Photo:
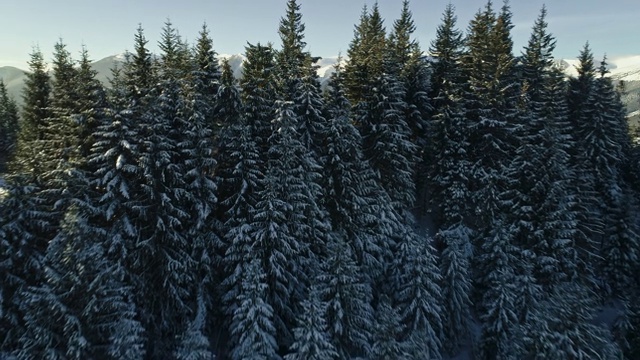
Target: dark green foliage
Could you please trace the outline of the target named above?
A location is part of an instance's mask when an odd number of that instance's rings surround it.
[[[4,340],[0,341],[0,353],[4,352],[9,353],[20,348],[19,342],[24,338],[26,332],[25,313],[23,306],[27,301],[26,291],[29,287],[41,284],[44,278],[44,258],[50,234],[56,230],[55,224],[42,196],[42,189],[28,182],[29,176],[12,178],[0,192],[0,274],[4,280],[0,284],[0,337]]]
[[[46,120],[51,117],[50,102],[50,95],[51,91],[50,78],[47,72],[42,52],[36,47],[32,53],[29,63],[30,71],[25,82],[25,88],[23,94],[24,103],[22,113],[16,153],[10,167],[13,173],[25,173],[34,176],[40,175],[43,170],[42,159],[39,153],[44,150],[42,142],[45,140]]]
[[[383,60],[385,53],[386,33],[378,6],[376,3],[370,13],[365,5],[363,9],[359,24],[355,27],[354,38],[350,44],[347,53],[349,60],[345,66],[344,83],[346,93],[349,100],[354,106],[358,105],[361,101],[366,101],[373,87],[372,81],[381,77],[383,73]]]
[[[19,124],[18,109],[15,100],[9,97],[6,86],[3,80],[0,78],[0,173],[4,173],[6,170],[6,164],[11,159],[13,154],[16,150],[17,138],[19,131]]]
[[[263,170],[267,160],[266,157],[269,148],[268,139],[271,134],[272,129],[271,122],[274,116],[275,111],[274,106],[276,99],[276,86],[274,74],[274,66],[275,68],[273,49],[269,46],[258,45],[248,45],[246,49],[246,59],[243,69],[243,75],[240,85],[242,89],[243,115],[249,126],[251,136],[255,139],[260,157],[260,166]]]
[[[326,307],[326,303],[322,302],[317,291],[312,290],[309,295],[309,299],[303,301],[301,308],[302,314],[299,318],[297,327],[293,331],[295,340],[291,347],[291,353],[284,357],[285,360],[304,360],[308,359],[312,360],[337,359],[338,355],[328,337],[327,330],[327,324],[325,320]]]

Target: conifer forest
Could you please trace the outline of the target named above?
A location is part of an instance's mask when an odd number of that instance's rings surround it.
[[[74,59],[62,39],[54,45],[50,63],[38,47],[31,53],[23,106],[18,106],[0,82],[0,359],[224,359],[237,360],[426,359],[640,359],[640,148],[631,139],[620,89],[607,74],[607,61],[595,58],[588,44],[579,49],[578,76],[568,78],[556,65],[553,55],[556,40],[548,29],[546,8],[542,8],[523,49],[514,49],[510,5],[484,3],[469,24],[458,24],[454,6],[445,7],[433,41],[419,45],[413,34],[416,29],[408,0],[395,20],[383,20],[377,5],[363,8],[351,42],[326,87],[318,82],[317,58],[307,50],[303,12],[299,0],[287,0],[279,25],[280,44],[246,44],[242,76],[235,78],[228,60],[218,59],[210,31],[205,24],[195,42],[187,43],[168,20],[161,34],[160,54],[152,54],[142,26],[133,32],[133,49],[105,87],[96,78],[88,49]]]

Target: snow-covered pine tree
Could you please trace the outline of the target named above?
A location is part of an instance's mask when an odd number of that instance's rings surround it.
[[[281,94],[282,98],[288,101],[293,101],[294,95],[298,86],[304,75],[304,65],[310,61],[310,54],[304,50],[306,43],[304,40],[305,25],[302,21],[302,16],[298,0],[287,0],[287,6],[286,15],[280,19],[278,32],[282,43],[282,49],[276,53],[276,81],[278,84],[278,90]]]
[[[361,356],[366,358],[370,354],[373,337],[374,311],[371,305],[373,296],[370,283],[363,272],[363,268],[356,263],[355,255],[347,242],[348,238],[344,230],[331,236],[331,241],[328,245],[328,259],[323,265],[321,276],[317,279],[319,292],[323,301],[327,303],[326,314],[329,338],[338,353],[338,358],[343,359]]]
[[[187,320],[193,315],[196,290],[201,281],[197,276],[195,256],[187,229],[196,225],[190,223],[191,217],[196,210],[194,194],[187,189],[185,170],[185,154],[181,152],[180,144],[187,129],[187,120],[181,110],[185,108],[178,76],[179,68],[163,69],[160,82],[151,89],[147,99],[149,105],[138,119],[137,125],[139,132],[138,162],[140,169],[141,206],[136,209],[141,223],[140,238],[133,254],[134,262],[133,271],[140,275],[137,291],[138,301],[144,311],[142,317],[149,341],[148,355],[155,357],[174,352],[181,332],[187,328]]]
[[[417,148],[411,141],[411,130],[406,122],[405,88],[398,75],[392,58],[386,50],[386,33],[377,3],[369,14],[365,8],[348,53],[349,61],[345,67],[344,82],[347,96],[354,106],[353,119],[363,139],[363,154],[377,175],[381,185],[388,193],[395,208],[404,209],[411,207],[415,200],[414,166],[416,161]]]
[[[283,357],[286,360],[329,360],[338,358],[338,354],[329,339],[327,331],[328,326],[325,319],[326,307],[326,303],[322,301],[320,294],[313,286],[307,299],[301,303],[301,313],[298,317],[297,326],[293,331],[294,335],[294,341],[290,348],[290,353]]]
[[[91,172],[96,170],[88,166],[87,162],[93,145],[95,141],[93,135],[100,123],[99,117],[104,116],[104,111],[107,106],[106,92],[99,80],[96,77],[98,72],[92,68],[90,56],[87,49],[83,47],[78,65],[76,77],[76,101],[75,110],[73,115],[79,129],[78,134],[79,147],[78,151],[79,155],[78,167],[83,170],[87,170]]]
[[[533,273],[538,283],[544,286],[553,286],[561,281],[573,280],[577,274],[577,254],[574,235],[578,235],[574,211],[571,206],[570,182],[574,179],[566,149],[567,138],[568,134],[563,134],[562,126],[566,121],[566,104],[563,100],[561,79],[557,78],[552,56],[556,40],[547,32],[546,9],[544,6],[535,24],[529,42],[521,58],[520,68],[524,80],[523,91],[523,118],[520,135],[523,140],[517,150],[509,172],[516,182],[510,193],[513,200],[511,213],[519,219],[519,227],[518,244],[531,251],[533,256]]]
[[[207,298],[204,292],[204,287],[201,285],[198,290],[197,301],[197,309],[194,318],[189,323],[187,330],[182,333],[180,345],[174,353],[176,360],[209,360],[216,359],[210,349],[210,343],[205,333],[207,312]]]
[[[403,85],[392,73],[385,73],[382,77],[378,78],[366,103],[362,103],[357,106],[356,114],[363,140],[363,151],[365,158],[377,174],[380,184],[388,193],[394,207],[399,210],[410,209],[415,201],[415,189],[414,176],[417,148],[411,141],[411,131],[406,122],[406,104],[404,100],[405,93]]]
[[[295,210],[301,212],[306,220],[306,231],[296,234],[299,238],[304,239],[310,244],[312,252],[320,259],[324,254],[330,226],[326,210],[322,207],[321,202],[325,197],[321,184],[321,156],[324,148],[322,143],[327,121],[323,115],[324,105],[320,87],[317,77],[315,63],[317,59],[312,57],[305,49],[304,34],[305,27],[297,0],[290,0],[287,4],[286,16],[281,19],[280,23],[279,32],[282,43],[282,49],[277,53],[276,74],[281,98],[292,102],[292,109],[296,116],[295,126],[297,134],[306,153],[301,159],[304,176],[304,189],[306,201],[300,202],[300,207]]]
[[[431,156],[433,160],[429,169],[427,182],[429,187],[431,207],[435,208],[436,222],[442,228],[466,221],[470,214],[469,204],[471,197],[468,186],[470,168],[469,149],[469,130],[461,104],[463,83],[461,62],[463,41],[461,32],[456,28],[457,19],[453,5],[446,7],[441,24],[438,28],[436,38],[431,45],[429,53],[433,54],[430,98],[433,105],[432,117],[433,125],[429,140],[436,150]]]
[[[106,236],[107,231],[91,224],[101,215],[86,205],[72,206],[68,209],[58,234],[48,245],[45,260],[46,281],[28,288],[24,305],[28,332],[21,339],[22,348],[18,353],[19,357],[30,358],[58,357],[72,359],[96,358],[117,359],[123,358],[142,359],[144,355],[144,331],[137,319],[138,314],[133,299],[132,289],[122,265],[122,254]]]
[[[506,187],[505,169],[508,165],[515,146],[514,130],[517,125],[517,107],[519,92],[515,75],[515,61],[512,51],[512,41],[509,33],[512,27],[511,13],[507,3],[499,14],[495,13],[489,0],[484,10],[480,10],[471,21],[466,43],[468,49],[463,58],[464,74],[467,81],[463,95],[463,101],[469,128],[469,145],[468,158],[472,166],[469,178],[469,185],[474,200],[476,220],[481,227],[486,227],[499,213],[499,197]]]
[[[216,107],[215,109],[217,121],[221,124],[221,128],[215,140],[217,159],[215,173],[215,179],[217,184],[219,203],[217,218],[223,219],[224,223],[227,219],[226,212],[232,205],[228,199],[239,194],[241,183],[234,183],[233,179],[237,163],[243,154],[239,152],[242,139],[251,140],[242,136],[250,136],[250,130],[243,121],[241,117],[242,107],[239,90],[234,79],[231,67],[227,59],[223,59],[221,65],[222,71],[220,85],[215,100]],[[236,169],[240,171],[245,166]],[[255,140],[251,146],[255,146]]]
[[[195,68],[191,73],[194,83],[198,84],[198,91],[204,102],[209,108],[215,109],[217,105],[216,97],[217,97],[221,81],[221,71],[216,51],[214,49],[207,25],[203,24],[192,55]],[[221,118],[217,116],[216,111],[204,114],[206,118],[205,123],[212,127],[214,136],[216,136],[224,125]]]
[[[40,156],[43,162],[40,169],[43,173],[43,181],[47,181],[45,187],[61,190],[68,186],[63,179],[65,171],[75,167],[80,159],[80,128],[71,115],[78,113],[77,74],[76,65],[64,43],[60,40],[54,45],[54,57],[52,63],[52,81],[50,111],[50,117],[46,119],[43,140],[43,145],[46,150]]]
[[[291,344],[292,338],[290,332],[295,323],[295,317],[298,312],[297,307],[305,296],[305,290],[309,284],[309,279],[318,269],[318,260],[311,248],[314,244],[314,239],[308,239],[310,223],[304,212],[305,206],[313,204],[309,196],[304,164],[308,160],[308,152],[298,138],[296,130],[297,119],[290,102],[277,102],[276,117],[274,123],[274,131],[269,139],[270,146],[266,173],[257,193],[258,200],[252,222],[254,243],[252,255],[261,259],[262,268],[267,277],[268,288],[267,296],[274,309],[274,324],[278,332],[278,345],[287,347]]]
[[[385,271],[386,261],[392,257],[389,237],[395,234],[397,215],[391,207],[387,194],[378,183],[374,173],[362,153],[362,138],[350,120],[350,106],[343,89],[343,73],[339,62],[332,76],[326,102],[330,119],[324,140],[325,148],[323,161],[325,172],[323,187],[328,195],[325,202],[333,228],[337,231],[344,231],[358,263],[364,274],[370,278],[370,285]]]
[[[54,221],[41,194],[41,189],[31,183],[31,175],[15,176],[8,180],[5,187],[6,193],[0,197],[0,275],[5,280],[0,283],[0,341],[0,354],[9,354],[21,348],[19,341],[26,333],[29,324],[24,321],[25,312],[22,306],[28,299],[26,292],[28,287],[37,285],[42,283],[44,278],[44,258],[47,244],[56,228]]]
[[[583,258],[586,258],[587,267],[593,270],[592,263],[598,261],[596,257],[590,256],[590,254],[597,254],[599,245],[598,235],[602,234],[604,223],[602,217],[602,203],[598,199],[596,188],[596,181],[589,162],[586,158],[586,139],[590,130],[587,128],[592,121],[594,115],[593,90],[596,76],[592,52],[587,42],[579,55],[579,64],[576,68],[578,76],[574,78],[570,78],[568,82],[566,97],[568,113],[568,123],[567,129],[573,140],[567,150],[570,156],[570,164],[575,175],[580,181],[573,184],[575,197],[573,200],[577,208],[578,226],[585,235],[586,241],[582,244]]]
[[[385,296],[379,298],[375,314],[375,318],[372,343],[371,348],[371,353],[367,358],[374,360],[397,359],[402,359],[409,358],[408,352],[420,353],[411,349],[407,349],[407,345],[424,346],[424,344],[419,344],[421,339],[410,345],[408,341],[400,341],[405,326],[397,309],[390,304],[392,300]],[[422,358],[432,359],[428,356],[425,357],[426,353],[423,353],[415,359]]]
[[[282,358],[278,355],[278,344],[276,339],[277,331],[274,322],[274,309],[268,301],[268,284],[267,275],[264,271],[260,259],[246,257],[242,266],[242,272],[240,290],[237,295],[238,307],[234,310],[231,327],[231,335],[236,339],[229,357],[234,360],[278,360]]]
[[[470,323],[472,319],[472,303],[471,299],[472,283],[472,274],[471,259],[472,255],[471,238],[471,230],[462,224],[458,224],[441,230],[437,234],[437,238],[444,248],[441,253],[439,261],[440,265],[442,300],[442,317],[443,336],[442,347],[444,351],[454,355],[468,338],[470,334]]]
[[[634,285],[634,274],[638,269],[638,262],[640,258],[640,244],[637,239],[639,232],[637,218],[638,205],[631,196],[630,190],[623,177],[625,167],[629,160],[630,139],[625,109],[614,87],[611,79],[605,75],[608,71],[605,57],[602,61],[598,70],[600,76],[595,81],[594,88],[595,116],[587,142],[587,157],[595,171],[596,187],[600,198],[604,203],[604,236],[601,246],[603,261],[603,273],[616,297],[628,292],[629,287]]]
[[[599,324],[594,324],[593,320],[597,303],[595,294],[589,290],[590,285],[584,285],[580,281],[562,283],[551,291],[548,299],[537,304],[532,310],[531,322],[521,325],[513,338],[519,340],[515,342],[517,358],[538,358],[542,359],[551,357],[561,359],[612,359],[623,358],[620,350],[613,340],[610,331]]]
[[[417,205],[424,208],[424,200],[427,190],[427,164],[432,161],[431,155],[433,151],[427,139],[431,131],[429,115],[431,111],[431,105],[428,95],[430,83],[428,64],[418,42],[412,36],[416,29],[412,14],[409,8],[409,0],[403,0],[400,17],[394,23],[386,43],[386,55],[389,59],[385,71],[394,74],[403,85],[405,91],[404,100],[406,104],[405,113],[405,120],[411,132],[410,141],[417,146],[416,153],[413,164],[416,188],[416,197],[421,201]]]
[[[137,28],[134,40],[134,53],[126,53],[125,62],[122,69],[122,79],[121,79],[127,100],[136,116],[140,116],[142,110],[147,103],[145,98],[157,81],[157,71],[155,61],[147,47],[148,41],[145,36],[141,25]]]
[[[428,182],[431,206],[435,208],[436,222],[439,229],[436,239],[442,248],[440,263],[443,314],[442,319],[444,333],[443,350],[453,354],[469,334],[469,322],[471,315],[471,258],[473,254],[471,243],[472,231],[467,225],[470,213],[469,173],[471,166],[468,156],[469,146],[469,131],[460,102],[463,84],[461,61],[463,40],[461,32],[456,28],[457,19],[453,5],[448,5],[443,15],[442,24],[438,26],[436,38],[431,45],[430,51],[433,55],[431,85],[431,100],[434,107],[432,113],[433,125],[429,140],[437,151],[431,155],[433,160],[428,172],[429,176]]]
[[[482,296],[480,319],[482,323],[482,331],[479,348],[482,359],[510,359],[516,357],[516,350],[511,336],[515,331],[519,323],[518,299],[519,293],[518,275],[519,249],[513,243],[512,235],[509,227],[497,218],[492,225],[492,230],[482,246],[483,255],[479,261],[483,265],[481,271],[484,276],[481,280],[485,290]]]
[[[219,162],[215,173],[218,184],[221,215],[224,235],[222,246],[218,251],[223,254],[222,263],[224,270],[224,279],[221,285],[223,296],[224,310],[228,318],[232,317],[236,309],[240,306],[238,299],[241,289],[244,265],[250,258],[254,241],[250,235],[253,231],[251,225],[255,211],[255,206],[258,200],[256,193],[264,176],[260,164],[260,160],[257,145],[255,139],[252,135],[252,128],[241,116],[240,94],[234,83],[232,72],[228,62],[223,62],[223,68],[221,84],[217,97],[217,114],[223,118],[224,126],[220,133],[219,142]]]
[[[214,173],[216,166],[214,138],[216,125],[213,114],[215,110],[215,94],[210,94],[211,87],[218,88],[217,79],[220,74],[211,74],[206,71],[217,71],[217,61],[214,57],[211,61],[216,63],[216,67],[203,69],[195,63],[187,79],[181,81],[182,87],[181,100],[177,109],[177,114],[183,116],[185,120],[184,126],[176,137],[181,160],[181,174],[185,183],[185,191],[189,194],[183,197],[183,207],[189,215],[183,224],[188,240],[189,253],[196,263],[192,277],[201,283],[195,289],[206,288],[206,290],[198,290],[198,297],[190,302],[197,316],[201,316],[203,321],[214,314],[214,309],[219,310],[220,296],[214,291],[222,276],[221,269],[214,266],[221,262],[221,254],[216,253],[216,248],[220,248],[221,220],[215,217],[215,211],[218,206],[217,189]],[[187,331],[191,332],[195,331],[192,323]],[[203,302],[205,307],[201,312],[199,302]],[[202,329],[209,328],[205,322]]]
[[[434,254],[435,250],[429,245],[430,239],[420,237],[407,225],[405,232],[399,235],[402,239],[399,243],[395,255],[393,283],[394,295],[393,299],[399,322],[405,328],[393,333],[397,341],[407,345],[413,354],[420,354],[415,358],[437,359],[441,357],[442,349],[442,294],[440,286],[441,276]]]

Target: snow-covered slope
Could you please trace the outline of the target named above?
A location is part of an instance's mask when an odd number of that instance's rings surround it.
[[[640,81],[640,55],[634,55],[632,56],[618,57],[607,59],[609,72],[609,76],[618,81],[622,80],[627,82],[632,81]],[[567,76],[577,76],[577,71],[576,69],[579,64],[578,59],[564,59],[557,61]],[[596,62],[595,67],[600,65]]]

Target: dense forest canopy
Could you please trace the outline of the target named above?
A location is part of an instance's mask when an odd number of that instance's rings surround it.
[[[567,79],[554,61],[555,38],[549,33],[546,8],[541,9],[525,49],[514,49],[511,32],[514,25],[508,1],[498,8],[489,0],[463,30],[452,5],[446,7],[432,43],[419,45],[409,2],[405,0],[398,18],[390,23],[382,19],[377,5],[363,8],[345,58],[338,61],[327,88],[320,86],[316,57],[308,51],[300,1],[288,0],[277,30],[281,44],[247,44],[242,77],[236,80],[228,60],[219,60],[206,24],[193,44],[186,42],[168,20],[163,27],[158,57],[150,53],[143,28],[136,29],[133,48],[122,65],[113,69],[109,87],[97,81],[87,49],[75,60],[60,39],[48,64],[39,48],[33,49],[21,110],[0,83],[0,359],[445,359],[457,356],[476,359],[637,359],[640,355],[640,238],[640,151],[631,141],[621,91],[607,75],[607,59],[595,60],[588,43],[580,50],[578,75]]]

